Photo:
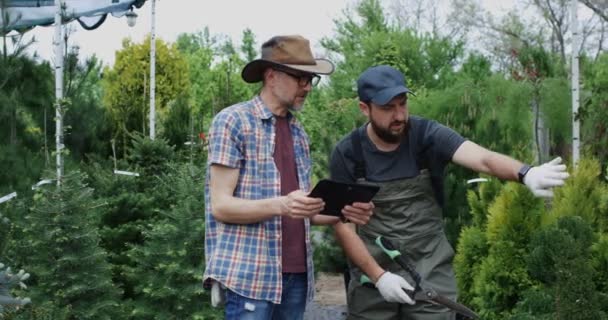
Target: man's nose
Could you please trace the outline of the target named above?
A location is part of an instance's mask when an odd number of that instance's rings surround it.
[[[307,92],[310,92],[312,89],[312,84],[313,83],[309,82],[302,88]]]
[[[395,120],[402,121],[404,121],[406,117],[407,110],[404,108],[397,108],[396,112],[395,113]]]

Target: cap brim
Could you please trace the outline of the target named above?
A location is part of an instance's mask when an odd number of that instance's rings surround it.
[[[315,59],[316,65],[283,64],[278,63],[271,61],[262,59],[258,59],[250,62],[244,67],[241,74],[244,81],[250,83],[262,81],[263,77],[263,73],[266,68],[275,66],[280,67],[285,67],[299,71],[317,74],[328,75],[334,72],[334,67],[333,63],[325,59]]]
[[[371,101],[375,104],[380,106],[388,104],[393,98],[401,94],[408,93],[413,94],[413,92],[406,87],[404,86],[398,86],[396,87],[388,88],[381,91],[377,94],[375,96]]]

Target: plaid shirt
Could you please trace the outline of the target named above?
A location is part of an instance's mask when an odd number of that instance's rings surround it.
[[[209,168],[213,163],[239,169],[239,177],[234,193],[235,197],[255,200],[281,196],[280,176],[273,159],[275,143],[275,118],[258,95],[253,100],[234,105],[223,110],[214,117],[209,133],[208,166],[205,193],[206,212],[205,217],[205,251],[206,269],[204,275],[204,280],[214,279],[236,293],[249,298],[280,303],[282,291],[281,240],[281,216],[276,216],[268,220],[250,224],[232,224],[219,222],[213,217],[209,192]],[[294,142],[294,148],[299,186],[303,190],[310,190],[311,172],[311,163],[308,137],[297,120],[290,114],[290,127]],[[306,259],[308,278],[308,300],[312,300],[314,289],[312,250],[310,240],[310,221],[305,218]]]

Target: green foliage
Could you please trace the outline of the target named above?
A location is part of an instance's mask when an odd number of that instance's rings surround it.
[[[17,54],[18,55],[9,55],[0,59],[0,121],[5,129],[0,137],[0,144],[23,145],[35,150],[42,146],[45,133],[45,119],[49,124],[53,119],[54,111],[49,107],[53,105],[53,92],[52,69],[47,62],[40,63],[26,56]]]
[[[258,54],[257,52],[255,36],[252,30],[247,27],[243,32],[241,50],[244,56],[245,61],[253,61]]]
[[[314,91],[308,96],[305,108],[297,116],[302,123],[310,140],[310,146],[313,165],[313,182],[329,177],[329,159],[334,146],[341,138],[345,136],[353,130],[364,123],[365,119],[359,110],[357,102],[352,99],[344,99],[332,102],[327,97],[324,92]]]
[[[583,157],[564,187],[556,189],[552,209],[546,210],[544,201],[535,198],[523,185],[507,183],[488,208],[489,199],[483,200],[483,189],[479,195],[469,191],[469,199],[476,227],[464,228],[461,234],[455,262],[455,269],[458,279],[461,301],[472,306],[484,319],[605,319],[607,314],[605,304],[608,299],[605,273],[608,266],[608,247],[605,234],[601,230],[598,215],[603,204],[595,192],[606,187],[597,177],[599,170],[597,161]],[[490,213],[485,224],[480,220],[485,210]],[[490,191],[495,188],[488,184]]]
[[[507,183],[492,205],[488,210],[490,215],[488,219],[486,235],[489,242],[493,243],[503,241],[508,241],[514,243],[518,249],[522,248],[529,242],[531,234],[540,226],[540,222],[541,216],[544,211],[544,205],[541,199],[535,197],[525,186],[515,183]]]
[[[598,290],[599,292],[603,292],[605,295],[608,294],[608,234],[604,233],[599,235],[597,242],[593,244],[591,248],[592,256],[591,264],[594,270],[594,273],[596,277],[594,282],[597,284]]]
[[[499,318],[507,314],[521,298],[521,292],[533,284],[527,272],[524,258],[525,248],[518,248],[514,242],[505,240],[497,242],[491,242],[489,254],[482,262],[479,267],[479,272],[475,277],[473,288],[475,296],[472,300],[473,305],[479,308],[482,318],[487,319]]]
[[[318,272],[341,273],[346,269],[346,258],[341,246],[336,241],[333,228],[329,226],[314,226],[312,232],[314,266],[315,273]]]
[[[584,75],[589,80],[581,86],[590,90],[581,94],[581,106],[579,110],[578,118],[581,122],[581,145],[600,161],[603,169],[608,163],[608,131],[608,124],[606,120],[608,116],[608,53],[603,52],[596,60],[583,65],[584,69],[588,70]]]
[[[530,245],[530,253],[528,260],[530,274],[536,279],[546,284],[551,284],[556,282],[562,270],[564,261],[575,260],[584,252],[588,251],[591,244],[593,234],[590,228],[586,225],[582,225],[579,217],[566,216],[559,219],[557,228],[552,227],[542,230],[535,234]]]
[[[345,16],[336,20],[336,36],[331,39],[326,38],[321,41],[323,47],[341,57],[332,60],[337,61],[336,71],[331,78],[331,95],[334,100],[354,97],[357,93],[353,90],[355,79],[368,67],[383,63],[391,65],[404,72],[410,84],[410,88],[416,89],[422,87],[432,88],[443,85],[453,71],[456,61],[462,54],[462,44],[454,42],[452,38],[426,35],[419,35],[414,29],[404,29],[397,26],[390,25],[385,18],[385,14],[378,0],[362,0],[356,7],[356,13],[345,12]]]
[[[511,316],[506,318],[510,320],[549,320],[553,319],[553,311],[555,298],[551,290],[537,286],[524,291],[521,296],[521,299],[517,304]]]
[[[202,271],[204,267],[203,247],[204,233],[204,216],[202,212],[204,206],[203,181],[204,174],[194,166],[180,165],[161,177],[159,187],[167,189],[171,199],[170,207],[164,211],[158,220],[143,232],[144,243],[132,246],[128,253],[129,257],[138,263],[127,272],[136,284],[134,289],[136,297],[135,307],[131,313],[131,319],[210,319],[205,317],[211,308],[209,295],[202,290]]]
[[[78,172],[72,172],[65,175],[60,188],[51,185],[43,187],[34,195],[31,206],[23,224],[24,236],[18,247],[21,252],[28,252],[23,258],[24,263],[32,273],[32,281],[34,285],[31,291],[34,303],[49,301],[57,308],[69,308],[67,319],[108,319],[115,318],[121,314],[119,301],[120,291],[112,282],[110,266],[106,261],[107,253],[99,247],[100,236],[97,228],[100,204],[93,200],[93,190],[84,183],[84,175]]]
[[[0,263],[0,318],[4,318],[5,311],[10,311],[14,308],[22,307],[32,301],[28,298],[16,298],[11,295],[12,288],[18,286],[22,288],[27,288],[23,282],[31,276],[22,269],[16,274],[12,271],[10,267],[6,267],[3,263]]]
[[[13,310],[7,313],[5,319],[8,320],[47,320],[70,319],[71,309],[69,306],[65,307],[54,305],[52,302],[46,301],[40,303],[34,302],[26,305],[17,310]]]
[[[168,145],[167,141],[162,139],[151,140],[148,137],[137,135],[132,139],[132,150],[129,155],[128,159],[137,169],[144,178],[142,179],[154,179],[154,175],[159,175],[164,173],[168,170],[170,161],[174,160],[175,155],[174,148]]]
[[[0,145],[0,164],[3,168],[0,171],[0,194],[4,195],[9,193],[23,191],[30,189],[32,184],[39,178],[44,168],[45,163],[43,155],[22,146],[16,145]]]
[[[184,148],[184,143],[188,141],[194,140],[195,133],[192,132],[193,122],[194,121],[190,106],[188,104],[188,100],[185,96],[180,96],[169,104],[167,115],[164,119],[162,128],[163,130],[161,134],[168,142],[169,145],[174,146],[177,150]]]
[[[525,187],[514,183],[508,183],[502,190],[492,205],[488,208],[489,214],[485,236],[489,247],[488,254],[481,262],[477,274],[473,276],[473,305],[477,306],[483,315],[489,319],[498,318],[506,315],[521,298],[521,292],[534,284],[527,271],[525,258],[528,244],[532,234],[540,226],[540,217],[543,210],[543,205],[541,201],[533,196]],[[470,257],[470,252],[458,253]],[[466,268],[457,272],[466,272]]]
[[[473,225],[479,228],[485,228],[487,221],[488,209],[494,199],[502,189],[503,185],[500,180],[488,177],[488,181],[478,183],[478,191],[470,190],[467,191],[467,199],[471,212]]]
[[[434,89],[418,91],[416,96],[409,100],[411,113],[435,120],[455,130],[466,138],[492,150],[522,159],[528,158],[531,139],[530,123],[531,113],[527,105],[530,94],[530,89],[528,85],[507,80],[498,75],[480,80],[475,80],[466,74],[461,74],[449,87],[442,89]],[[451,242],[455,243],[461,226],[466,225],[470,222],[470,211],[466,202],[466,180],[477,177],[475,173],[462,167],[447,167],[445,183],[446,205],[444,209],[444,216],[446,220],[446,232]]]
[[[605,204],[605,194],[608,193],[608,186],[600,180],[600,174],[601,172],[598,161],[590,158],[581,158],[571,177],[566,182],[565,186],[556,190],[556,199],[550,214],[544,216],[544,224],[552,224],[561,217],[568,216],[581,216],[589,223],[599,228],[600,231],[606,232],[608,227],[608,211]]]
[[[566,216],[559,219],[556,225],[540,231],[534,238],[531,244],[532,251],[529,260],[531,274],[539,280],[544,282],[555,290],[555,319],[601,319],[598,296],[595,290],[593,269],[589,263],[591,242],[593,242],[593,233],[589,223],[577,216]]]
[[[454,260],[454,267],[460,294],[459,301],[465,305],[473,303],[473,289],[475,276],[479,274],[481,263],[488,254],[488,244],[484,232],[478,227],[473,226],[463,228],[461,232]]]
[[[192,117],[196,120],[193,125],[193,132],[205,133],[214,115],[225,107],[244,100],[248,100],[253,96],[259,85],[252,85],[244,83],[240,77],[240,73],[246,62],[256,55],[257,48],[254,48],[255,39],[252,33],[247,30],[243,31],[243,41],[241,50],[245,57],[245,61],[240,57],[231,41],[219,39],[210,35],[207,27],[204,31],[190,34],[180,34],[177,41],[177,48],[185,56],[189,66],[189,80],[191,84],[191,88],[189,92]]]
[[[108,205],[101,215],[100,230],[102,245],[108,252],[113,271],[113,279],[124,291],[123,298],[127,300],[133,298],[133,291],[138,282],[127,276],[128,270],[136,266],[138,262],[133,260],[128,254],[129,246],[144,243],[144,232],[158,220],[158,213],[169,207],[172,200],[168,189],[158,188],[159,177],[167,173],[170,169],[170,164],[175,158],[175,151],[162,139],[151,140],[141,136],[137,136],[132,140],[133,146],[129,153],[129,160],[132,166],[130,170],[139,173],[140,177],[113,175],[110,170],[104,169],[98,164],[94,164],[91,169],[91,183],[97,191],[96,197]],[[120,162],[120,169],[127,170],[126,163]]]
[[[563,77],[555,77],[543,79],[540,91],[540,105],[544,118],[545,125],[549,128],[552,138],[551,140],[552,154],[563,155],[570,152],[569,147],[571,143],[572,133],[572,111],[570,83],[568,78]]]
[[[102,90],[101,86],[102,66],[101,62],[94,56],[80,63],[77,54],[69,53],[66,59],[66,74],[65,95],[71,102],[70,106],[64,113],[64,124],[66,128],[64,141],[74,158],[82,160],[86,154],[96,154],[106,158],[110,152],[111,129],[108,121],[109,115],[102,105]]]
[[[103,102],[108,111],[113,128],[113,136],[122,138],[122,149],[126,148],[127,137],[136,132],[146,135],[149,129],[149,123],[148,119],[150,102],[149,96],[150,40],[146,39],[142,44],[135,44],[126,39],[123,43],[123,50],[116,52],[116,61],[113,68],[104,70],[104,79],[102,83],[104,90]],[[188,66],[187,61],[174,45],[169,47],[164,41],[156,39],[156,71],[155,76],[156,80],[155,95],[156,111],[159,119],[163,119],[169,102],[176,98],[180,92],[187,94],[189,89]]]
[[[482,81],[488,78],[492,75],[491,66],[490,60],[486,57],[480,54],[474,53],[470,53],[462,65],[461,73],[471,78],[476,82]]]

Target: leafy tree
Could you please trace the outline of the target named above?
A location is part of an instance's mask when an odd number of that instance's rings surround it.
[[[251,29],[248,28],[243,31],[243,36],[242,41],[241,50],[244,56],[245,61],[250,61],[254,60],[256,56],[258,56],[256,45],[255,35]]]
[[[216,45],[216,40],[210,36],[208,27],[202,32],[188,34],[184,33],[179,35],[176,43],[178,50],[184,54],[188,63],[189,77],[191,85],[190,96],[192,108],[191,112],[193,118],[199,120],[194,123],[193,129],[195,132],[204,133],[206,128],[215,112],[216,106],[215,107],[216,100],[217,84],[212,73],[212,63],[214,59],[214,48]]]
[[[240,73],[246,62],[241,58],[232,41],[218,37],[213,37],[209,34],[209,30],[205,27],[204,31],[191,34],[181,34],[177,41],[179,50],[185,54],[189,65],[189,77],[192,85],[191,94],[192,115],[193,119],[201,119],[193,124],[192,131],[204,134],[213,116],[223,108],[238,102],[250,99],[255,93],[259,85],[252,85],[244,83],[241,78]],[[252,47],[256,44],[252,33],[246,29],[243,34],[243,41],[241,50],[248,60],[251,55],[255,57],[256,49]]]
[[[108,110],[113,127],[113,136],[121,138],[121,149],[125,152],[128,139],[136,132],[146,135],[148,130],[149,100],[149,62],[150,42],[148,38],[141,44],[135,44],[128,40],[123,40],[123,49],[116,54],[116,61],[113,68],[105,68],[103,85],[104,91],[103,101],[105,106]],[[163,40],[156,39],[156,89],[155,94],[156,108],[159,120],[164,117],[169,102],[176,98],[180,92],[188,92],[189,84],[187,62],[174,45],[169,47]]]
[[[326,38],[321,41],[323,47],[330,51],[331,55],[337,63],[336,71],[331,77],[331,90],[333,99],[350,98],[356,96],[354,80],[369,66],[385,63],[389,64],[402,71],[407,77],[411,88],[427,87],[428,88],[441,86],[452,72],[457,60],[462,55],[462,45],[447,37],[443,38],[435,35],[421,35],[412,29],[404,28],[390,24],[385,18],[385,14],[378,0],[363,0],[356,6],[356,15],[348,12],[340,19],[336,20],[336,35],[333,39]]]

